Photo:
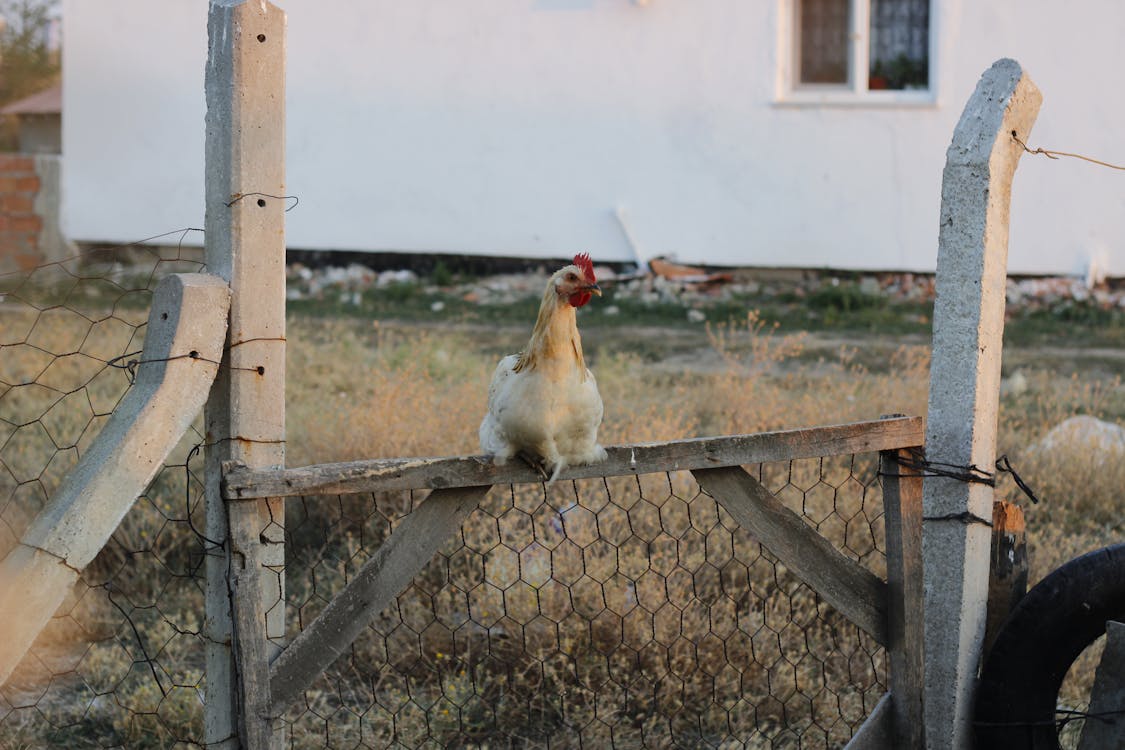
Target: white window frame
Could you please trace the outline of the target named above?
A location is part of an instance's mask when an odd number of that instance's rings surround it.
[[[849,81],[844,84],[803,84],[798,81],[800,52],[798,15],[801,0],[779,0],[778,72],[775,104],[783,106],[906,107],[931,107],[937,105],[938,37],[937,1],[930,0],[928,82],[927,89],[905,90],[872,90],[868,88],[870,16],[870,0],[849,0]]]

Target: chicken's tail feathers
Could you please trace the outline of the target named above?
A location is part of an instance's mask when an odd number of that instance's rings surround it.
[[[490,412],[485,416],[478,430],[479,445],[482,453],[491,456],[496,465],[503,465],[515,453],[511,446],[504,438],[500,428]]]

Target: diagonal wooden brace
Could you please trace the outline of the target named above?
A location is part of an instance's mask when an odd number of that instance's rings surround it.
[[[800,578],[816,590],[822,598],[883,645],[888,643],[887,618],[887,584],[877,576],[841,553],[796,514],[784,506],[772,493],[740,467],[693,470],[692,472],[701,487],[717,501],[731,516]]]
[[[412,580],[485,497],[490,486],[434,490],[394,531],[351,581],[332,600],[321,613],[275,660],[270,671],[271,715],[279,716],[294,702],[302,691],[343,653],[363,630]]]

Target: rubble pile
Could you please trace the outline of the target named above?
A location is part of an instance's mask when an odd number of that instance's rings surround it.
[[[881,298],[890,302],[928,302],[934,299],[935,287],[933,274],[907,273],[835,273],[828,271],[758,271],[747,269],[716,272],[655,260],[644,272],[622,273],[605,266],[595,268],[600,283],[617,301],[634,300],[647,305],[679,305],[689,310],[702,310],[719,302],[750,299],[800,301],[831,287],[847,287],[862,297]],[[287,297],[291,300],[330,300],[359,305],[365,293],[397,287],[437,298],[454,298],[478,305],[507,305],[540,295],[549,270],[545,267],[534,273],[494,275],[439,284],[408,269],[376,271],[358,263],[312,268],[296,262],[287,268]],[[1006,288],[1009,311],[1055,311],[1082,305],[1125,310],[1125,286],[1102,283],[1090,289],[1083,279],[1067,277],[1009,278]],[[614,315],[617,307],[608,303],[602,311]]]
[[[1021,309],[1034,310],[1052,310],[1076,304],[1089,304],[1105,309],[1125,309],[1125,287],[1114,288],[1104,283],[1090,288],[1083,279],[1070,277],[1038,277],[1017,280],[1009,279],[1006,292],[1008,304]]]
[[[314,269],[299,263],[287,265],[287,299],[292,300],[338,298],[343,302],[372,289],[384,289],[395,284],[415,284],[420,280],[412,270],[401,270],[376,272],[366,266],[356,263],[345,266],[326,266]]]

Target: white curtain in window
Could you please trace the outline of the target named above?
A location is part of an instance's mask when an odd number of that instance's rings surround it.
[[[803,84],[846,84],[849,79],[848,72],[849,0],[802,0],[799,4],[799,31],[800,35],[799,58],[799,81]]]

